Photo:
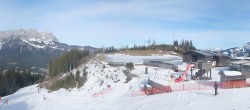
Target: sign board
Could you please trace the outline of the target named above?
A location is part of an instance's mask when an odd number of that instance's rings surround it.
[[[211,69],[212,68],[212,64],[210,63],[199,63],[198,66],[199,69]]]

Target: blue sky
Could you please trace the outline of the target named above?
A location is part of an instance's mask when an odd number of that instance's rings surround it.
[[[39,31],[50,31],[58,38],[60,42],[76,45],[88,45],[96,47],[100,47],[113,45],[119,47],[136,44],[145,44],[149,38],[154,40],[158,43],[172,44],[173,38],[177,40],[185,39],[188,40],[192,40],[195,46],[202,49],[206,49],[215,47],[226,48],[238,46],[243,46],[245,43],[250,42],[250,1],[246,0],[165,0],[0,0],[0,31],[18,29],[28,29],[33,28]]]

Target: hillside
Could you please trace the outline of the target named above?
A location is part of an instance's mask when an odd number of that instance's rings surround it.
[[[0,110],[50,110],[63,110],[61,109],[70,110],[70,109],[77,110],[105,110],[109,109],[120,110],[173,110],[247,110],[250,108],[249,103],[250,96],[249,94],[250,88],[237,89],[233,89],[219,90],[219,96],[213,96],[213,90],[194,91],[178,92],[163,94],[148,96],[133,97],[121,98],[92,98],[86,97],[82,91],[72,90],[71,92],[63,90],[51,93],[47,93],[45,90],[41,90],[40,93],[37,93],[36,85],[32,85],[34,86],[27,87],[20,90],[14,94],[7,97],[10,99],[10,100],[8,105],[0,105]],[[43,95],[45,95],[47,99],[43,100]]]
[[[18,109],[27,110],[41,110],[39,109],[48,110],[54,110],[69,109],[80,110],[84,109],[87,110],[98,109],[96,110],[105,109],[126,109],[130,110],[139,109],[143,110],[146,109],[155,109],[164,110],[168,109],[173,110],[201,110],[199,109],[208,110],[226,110],[231,109],[240,110],[249,109],[249,88],[235,89],[219,89],[219,96],[213,96],[214,91],[212,87],[208,85],[204,85],[205,88],[199,90],[192,87],[202,82],[198,81],[191,81],[179,83],[174,83],[165,77],[169,75],[169,72],[174,74],[176,73],[167,69],[162,69],[154,67],[149,67],[148,72],[150,74],[145,74],[145,66],[139,65],[135,65],[135,69],[130,72],[134,75],[129,81],[124,71],[126,67],[115,67],[109,66],[106,62],[102,62],[94,58],[87,63],[73,70],[69,73],[65,73],[62,77],[69,75],[71,73],[75,74],[79,69],[81,77],[84,72],[84,68],[87,68],[88,77],[86,82],[83,87],[79,88],[75,87],[67,90],[63,89],[51,92],[45,89],[40,89],[35,85],[24,88],[9,96],[3,97],[3,99],[9,98],[9,105],[1,103],[0,108],[2,110],[14,110]],[[173,88],[174,92],[148,96],[147,97],[144,93],[140,91],[141,86],[148,77],[157,78],[167,84],[170,84]],[[227,68],[220,68],[212,68],[212,82],[221,80],[218,74],[222,70],[227,70]],[[178,88],[179,85],[190,85],[193,89],[185,91],[182,91],[183,87]],[[159,76],[156,77],[156,71]],[[181,65],[185,68],[185,64]]]
[[[47,68],[49,63],[50,59],[57,57],[63,53],[73,48],[76,49],[87,49],[95,51],[98,49],[87,46],[77,46],[69,45],[62,43],[60,43],[54,35],[50,32],[39,32],[33,29],[26,30],[22,29],[18,30],[0,31],[0,69],[4,69],[13,67],[17,67],[27,69],[34,69],[35,71],[39,71],[41,67],[42,68]]]

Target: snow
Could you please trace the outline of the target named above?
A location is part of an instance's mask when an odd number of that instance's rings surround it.
[[[48,93],[43,88],[38,94],[37,91],[36,85],[32,85],[34,86],[27,87],[20,90],[16,93],[10,96],[4,97],[10,100],[8,105],[4,104],[0,105],[0,110],[67,110],[71,109],[76,110],[104,110],[108,109],[119,110],[146,110],[144,109],[153,110],[202,110],[238,110],[248,110],[250,107],[249,103],[250,95],[249,96],[250,88],[236,89],[219,89],[219,96],[213,96],[213,90],[196,91],[178,92],[169,93],[149,96],[145,96],[124,98],[92,98],[84,97],[82,92],[74,90],[70,92],[64,90],[60,90],[56,92]],[[43,93],[48,99],[43,100]]]
[[[39,48],[45,48],[45,45],[41,46],[40,45],[36,45],[32,43],[25,38],[21,38],[22,41],[34,47]]]
[[[237,76],[242,75],[242,73],[237,71],[223,71],[226,76]]]
[[[125,84],[126,76],[123,72],[126,67],[113,67],[106,64],[108,63],[94,60],[90,60],[87,64],[83,65],[72,71],[74,75],[78,69],[81,73],[79,74],[82,75],[85,67],[87,67],[86,71],[88,72],[88,79],[83,88],[75,88],[68,90],[62,89],[50,93],[45,89],[38,89],[36,85],[38,84],[23,88],[11,95],[3,97],[3,99],[9,98],[9,105],[1,103],[0,106],[0,110],[72,110],[108,110],[106,109],[115,110],[234,110],[245,110],[250,109],[249,101],[250,99],[250,88],[224,89],[219,89],[219,95],[215,96],[213,95],[214,91],[210,85],[210,89],[199,90],[195,89],[186,91],[174,92],[162,94],[147,96],[139,91],[147,82],[148,77],[163,84],[169,84],[174,87],[185,84],[197,85],[201,82],[211,82],[220,80],[219,71],[228,71],[228,67],[212,68],[212,80],[206,81],[207,80],[197,81],[191,80],[186,82],[176,83],[172,82],[169,78],[170,75],[178,75],[183,74],[171,70],[152,67],[148,67],[148,74],[145,74],[145,69],[147,66],[139,65],[141,66],[135,66],[135,69],[130,72],[136,76],[132,80]],[[183,68],[187,66],[185,64],[179,66]],[[96,94],[94,98],[92,94]],[[43,96],[46,96],[45,101]],[[199,71],[195,69],[194,72]],[[131,94],[136,93],[135,96]],[[108,88],[109,85],[112,88]]]
[[[155,59],[159,60],[172,61],[176,61],[176,60],[178,61],[182,59],[183,58],[177,57],[179,56],[167,55],[162,55],[164,56],[159,55],[145,56],[133,56],[121,54],[116,54],[112,55],[106,55],[107,59],[106,58],[107,62],[133,62],[135,64],[143,64],[144,60],[154,59],[155,61]]]

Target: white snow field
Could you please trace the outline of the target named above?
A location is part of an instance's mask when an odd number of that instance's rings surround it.
[[[214,91],[211,86],[210,89],[200,90],[195,89],[186,91],[174,92],[147,96],[140,92],[141,84],[145,82],[145,79],[152,78],[159,79],[162,84],[169,84],[172,86],[176,85],[169,80],[169,73],[178,74],[167,69],[162,69],[154,67],[148,67],[148,74],[145,74],[145,66],[135,66],[135,69],[131,73],[137,76],[127,83],[123,83],[126,81],[126,77],[123,72],[126,67],[112,67],[103,62],[92,60],[87,64],[81,66],[73,71],[74,74],[78,69],[82,73],[85,66],[87,67],[88,79],[83,88],[75,88],[68,90],[62,89],[50,93],[45,89],[39,89],[39,94],[38,91],[37,85],[38,84],[23,88],[11,95],[2,98],[3,100],[0,106],[0,110],[250,110],[250,88],[232,89],[219,89],[219,95],[214,96]],[[220,70],[227,70],[227,68],[212,68],[212,82],[221,80],[218,74]],[[192,81],[177,83],[179,84],[199,83],[196,81],[190,80]],[[134,91],[138,92],[137,96],[132,94]],[[4,99],[9,99],[8,104],[5,103]],[[156,70],[158,74],[156,75]]]
[[[143,64],[143,61],[146,60],[152,59],[156,59],[160,60],[158,59],[165,61],[170,61],[168,62],[174,61],[179,62],[183,59],[182,58],[177,56],[171,55],[159,55],[155,54],[157,55],[147,56],[134,56],[122,54],[116,54],[112,55],[112,54],[110,55],[106,55],[107,59],[106,58],[107,62],[133,62],[135,64]]]

